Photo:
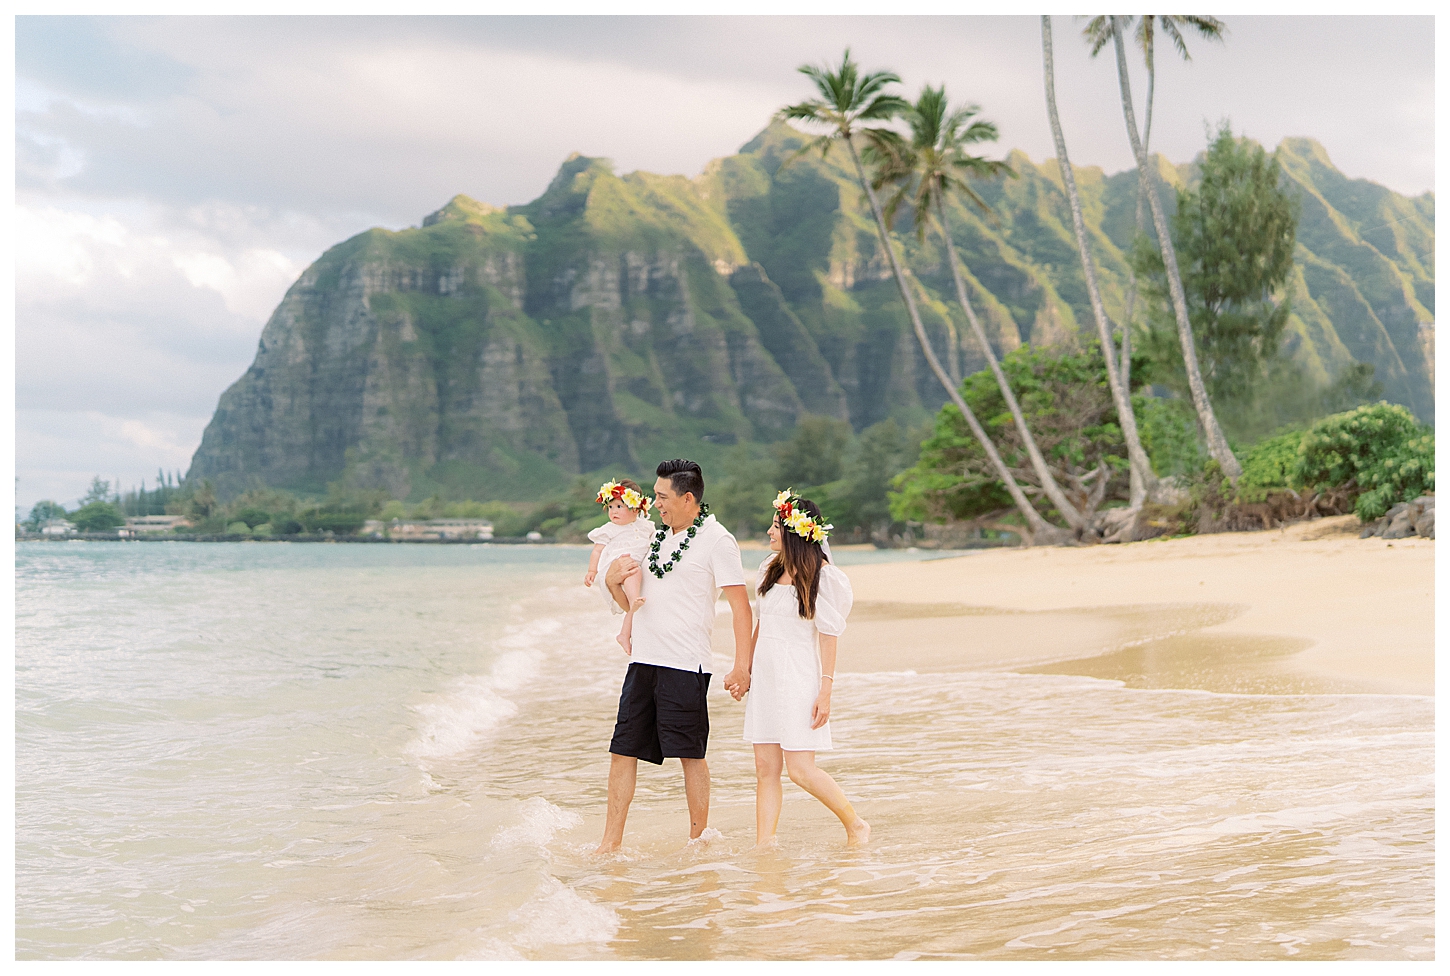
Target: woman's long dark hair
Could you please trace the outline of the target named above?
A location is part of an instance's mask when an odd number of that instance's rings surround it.
[[[814,619],[821,569],[825,561],[822,545],[804,539],[782,523],[777,513],[775,521],[780,528],[783,548],[767,566],[758,587],[758,593],[763,596],[777,583],[785,572],[789,573],[795,590],[800,616],[805,619]],[[798,507],[819,522],[823,519],[819,508],[813,501],[800,499]]]

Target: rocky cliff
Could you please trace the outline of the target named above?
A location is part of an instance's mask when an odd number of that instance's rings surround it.
[[[502,210],[459,196],[413,229],[368,231],[327,251],[292,287],[263,330],[254,364],[222,397],[187,477],[210,479],[224,497],[260,484],[316,493],[332,481],[387,490],[393,497],[447,496],[529,498],[582,472],[639,472],[658,456],[710,457],[739,440],[779,440],[807,412],[847,419],[857,430],[888,417],[919,420],[946,399],[918,351],[859,191],[844,168],[812,155],[783,165],[802,141],[790,128],[773,124],[733,156],[713,162],[699,178],[615,173],[607,161],[571,156],[538,201]],[[1324,380],[1359,359],[1373,363],[1388,396],[1428,420],[1433,407],[1433,195],[1409,199],[1337,173],[1317,143],[1290,139],[1280,148],[1286,171],[1304,196],[1291,338],[1297,356]],[[1020,178],[979,184],[997,220],[959,207],[949,216],[975,301],[999,354],[1024,343],[1067,343],[1092,319],[1055,164],[1010,157]],[[1110,316],[1121,314],[1133,225],[1134,175],[1077,170]],[[935,242],[905,236],[932,339],[945,351],[954,309],[949,271]],[[959,355],[967,372],[984,364],[969,331],[959,322]],[[1181,185],[1194,171],[1159,162],[1165,179]]]

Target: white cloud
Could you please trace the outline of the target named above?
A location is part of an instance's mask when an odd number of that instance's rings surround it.
[[[84,494],[94,476],[121,484],[126,490],[144,483],[153,487],[159,470],[184,472],[209,416],[189,416],[149,410],[133,416],[119,416],[95,410],[43,410],[19,409],[16,413],[16,505],[21,515],[41,499],[50,499],[71,507]]]

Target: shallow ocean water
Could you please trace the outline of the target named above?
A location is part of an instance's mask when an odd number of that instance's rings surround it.
[[[1080,661],[1058,673],[842,673],[831,720],[837,751],[819,757],[874,827],[871,846],[849,852],[835,818],[788,782],[778,850],[755,854],[751,749],[739,738],[744,709],[713,683],[711,840],[690,846],[678,764],[642,765],[623,853],[597,859],[614,704],[627,661],[611,640],[616,622],[580,584],[587,548],[40,543],[16,546],[16,949],[19,959],[493,958],[666,959],[972,958],[1433,959],[1434,748],[1432,698],[1332,694],[1234,694],[1155,687],[1172,679],[1109,681]],[[1194,669],[1208,649],[1169,642],[1152,650]],[[841,553],[840,562],[896,557]]]

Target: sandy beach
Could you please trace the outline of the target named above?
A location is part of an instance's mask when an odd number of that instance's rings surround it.
[[[1434,695],[1433,617],[1434,541],[1358,539],[1358,518],[1343,515],[1273,530],[1078,548],[993,549],[934,561],[848,567],[857,598],[849,635],[841,644],[840,669],[851,672],[935,672],[998,671],[1068,674],[1121,680],[1130,686],[1252,693],[1347,692]],[[716,641],[728,643],[728,633],[717,627]]]

